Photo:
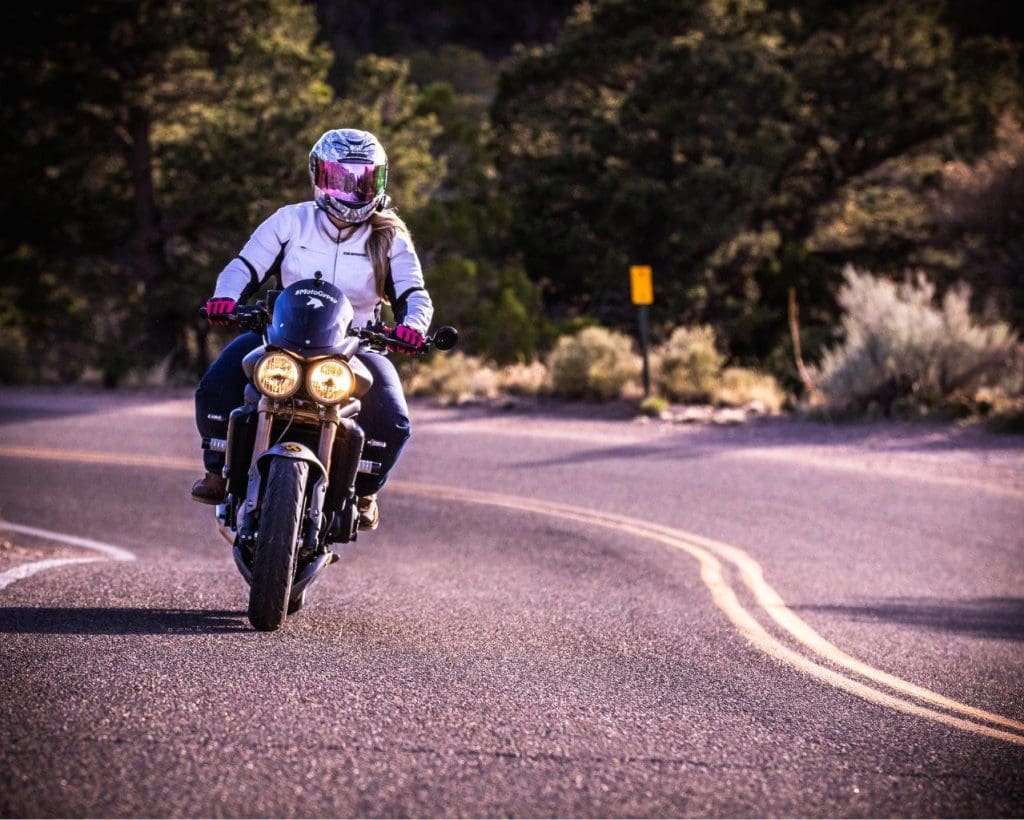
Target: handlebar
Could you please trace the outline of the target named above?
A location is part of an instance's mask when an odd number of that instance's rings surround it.
[[[372,350],[383,351],[389,348],[405,351],[413,355],[423,355],[427,353],[433,348],[444,351],[453,349],[458,341],[458,331],[450,326],[441,327],[434,334],[426,336],[421,346],[416,347],[394,336],[394,329],[381,324],[377,324],[358,329],[350,329],[349,335],[360,338]]]
[[[252,330],[258,332],[262,332],[270,321],[270,314],[264,305],[258,304],[256,305],[236,305],[232,313],[219,315],[215,318],[224,320],[244,330]],[[202,306],[198,311],[201,318],[210,319],[206,307]]]
[[[444,351],[451,350],[457,344],[459,335],[457,330],[450,326],[441,327],[433,334],[426,336],[421,347],[416,347],[394,336],[394,329],[379,323],[359,329],[349,329],[349,335],[361,339],[370,349],[382,352],[388,349],[405,351],[413,355],[424,355],[434,348]],[[270,313],[264,305],[236,305],[232,313],[216,317],[245,330],[251,330],[262,333],[271,319]],[[205,306],[199,308],[199,315],[203,318],[210,319]]]

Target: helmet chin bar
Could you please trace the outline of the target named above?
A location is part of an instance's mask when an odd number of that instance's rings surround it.
[[[382,199],[387,198],[384,194],[378,196],[366,203],[356,207],[339,201],[317,189],[315,193],[315,203],[328,214],[342,221],[352,224],[364,223],[378,209]]]

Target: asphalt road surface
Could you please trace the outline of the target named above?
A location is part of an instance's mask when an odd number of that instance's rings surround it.
[[[245,620],[247,592],[208,509],[187,498],[200,463],[188,394],[125,397],[9,390],[0,395],[0,807],[3,816],[683,816],[1020,816],[1024,809],[1024,440],[946,428],[845,427],[771,421],[735,428],[697,428],[492,411],[414,408],[414,439],[381,500],[382,528],[361,536],[313,589],[311,605],[275,634],[256,634]]]

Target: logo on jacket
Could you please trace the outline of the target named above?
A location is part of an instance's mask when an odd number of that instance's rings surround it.
[[[305,306],[311,306],[315,309],[319,309],[324,307],[324,302],[320,299],[316,297],[311,296]]]

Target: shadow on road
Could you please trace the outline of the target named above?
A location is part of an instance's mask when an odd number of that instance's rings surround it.
[[[107,390],[98,387],[78,386],[68,386],[38,387],[5,387],[0,396],[0,426],[40,421],[53,421],[68,417],[120,411],[135,408],[142,408],[168,401],[192,398],[192,391],[179,388],[162,388]]]
[[[11,424],[41,421],[50,421],[76,415],[85,415],[96,412],[93,408],[87,407],[76,408],[72,407],[59,408],[43,407],[14,407],[0,406],[0,426]]]
[[[885,420],[850,423],[820,421],[789,415],[774,417],[757,417],[742,425],[678,425],[652,424],[665,435],[653,441],[630,441],[585,449],[575,448],[571,454],[509,463],[512,468],[529,469],[631,458],[659,458],[673,461],[702,458],[745,448],[842,447],[855,449],[865,454],[906,453],[919,455],[932,453],[983,452],[1014,454],[1024,452],[1024,436],[994,433],[979,425],[955,424],[951,422]],[[528,430],[531,420],[545,425],[548,431],[555,430],[551,423],[564,423],[566,429],[585,433],[590,428],[577,426],[577,422],[603,423],[594,434],[627,434],[638,429],[633,423],[637,416],[634,403],[622,401],[600,404],[541,399],[510,408],[469,406],[438,413],[426,400],[413,400],[412,407],[432,408],[414,419],[414,425],[427,427],[519,419]]]
[[[1024,436],[991,433],[982,429],[943,427],[932,425],[897,424],[831,425],[785,418],[779,419],[764,418],[736,427],[704,426],[682,426],[672,431],[674,435],[648,443],[635,442],[598,447],[543,459],[515,462],[509,465],[521,469],[528,469],[630,458],[651,458],[675,461],[710,457],[748,447],[785,449],[790,447],[853,448],[863,455],[893,452],[919,455],[938,452],[985,452],[1013,454],[1024,451]]]
[[[925,629],[1013,641],[1024,641],[1024,598],[993,597],[968,599],[899,599],[856,605],[830,605],[794,607],[794,609],[835,614],[859,621],[888,622],[908,625]]]
[[[134,634],[157,635],[205,634],[251,632],[243,612],[226,610],[198,610],[143,608],[44,608],[19,606],[15,607],[0,607],[0,634],[43,634],[120,635]]]

